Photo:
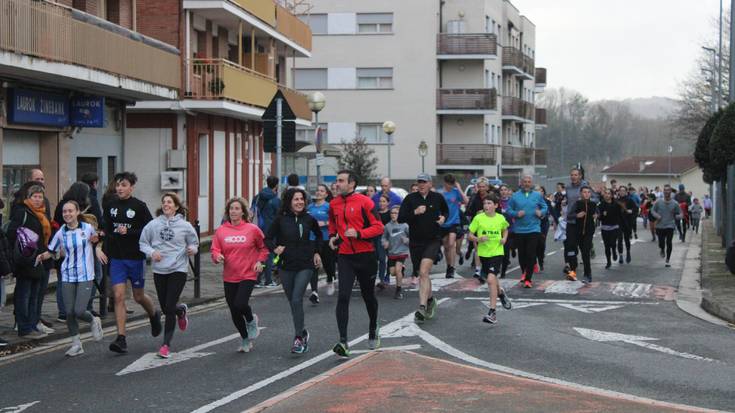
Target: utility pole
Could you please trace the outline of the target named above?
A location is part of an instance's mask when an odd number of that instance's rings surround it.
[[[729,103],[735,102],[735,53],[730,53],[729,83]],[[730,43],[731,45],[735,44],[735,0],[731,0],[731,4],[730,31]]]
[[[720,0],[719,28],[719,41],[718,62],[717,75],[718,73],[717,86],[717,111],[722,107],[722,44],[723,46],[722,37],[722,32],[723,10],[723,0]]]

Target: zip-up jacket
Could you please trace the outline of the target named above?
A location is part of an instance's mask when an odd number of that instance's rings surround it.
[[[631,198],[628,196],[624,198],[619,198],[617,202],[619,203],[622,209],[623,218],[622,223],[623,227],[627,229],[631,229],[635,227],[638,214],[639,208]],[[628,210],[632,211],[629,213],[626,211]]]
[[[199,245],[197,234],[191,224],[179,213],[170,218],[162,214],[148,223],[143,229],[139,242],[140,251],[150,258],[154,251],[158,251],[161,255],[161,261],[152,261],[153,272],[157,274],[170,274],[176,272],[187,272],[189,264],[187,249],[191,248],[198,249]]]
[[[623,217],[623,211],[621,205],[614,201],[608,202],[602,200],[598,206],[599,218],[600,223],[604,227],[618,227],[622,225]]]
[[[424,197],[418,192],[412,193],[406,196],[400,208],[398,220],[399,223],[406,223],[409,225],[410,239],[410,245],[423,245],[442,238],[442,231],[440,226],[437,222],[440,216],[448,217],[449,212],[448,206],[442,194],[431,191]],[[419,215],[414,215],[414,210],[422,205],[426,206],[426,212]]]
[[[276,216],[266,235],[265,242],[266,246],[272,251],[279,246],[286,247],[281,255],[279,264],[284,270],[295,271],[314,268],[314,254],[320,250],[323,239],[323,235],[316,219],[305,211],[298,215],[291,213]],[[309,240],[311,235],[316,240]]]
[[[376,251],[372,239],[383,235],[383,224],[374,212],[374,204],[367,196],[353,192],[346,195],[341,195],[330,201],[329,220],[329,228],[330,238],[338,234],[340,242],[338,254],[349,255]],[[348,227],[357,230],[357,238],[349,238],[344,235]]]
[[[541,233],[541,219],[536,214],[536,210],[540,210],[543,218],[548,212],[548,207],[545,201],[539,192],[531,190],[527,192],[523,190],[519,190],[513,194],[508,203],[507,213],[515,219],[514,226],[514,233],[522,234],[537,233]],[[519,217],[518,215],[520,211],[524,211],[524,217]]]
[[[567,205],[573,208],[568,208],[567,213],[566,219],[568,224],[576,224],[576,216],[574,213],[574,209],[573,207],[577,201],[581,199],[581,188],[584,186],[588,186],[587,181],[581,180],[577,186],[571,183],[566,187],[566,191]]]
[[[595,224],[594,215],[597,210],[597,206],[591,201],[578,200],[572,209],[573,214],[577,220],[577,231],[580,236],[585,237],[587,236],[592,237],[595,230]],[[585,211],[586,212],[585,216],[581,218],[576,218],[577,213]]]

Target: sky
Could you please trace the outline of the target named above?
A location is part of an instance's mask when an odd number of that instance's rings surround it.
[[[593,100],[660,96],[676,98],[677,84],[696,68],[696,60],[701,53],[701,45],[708,39],[716,39],[719,0],[510,0],[520,11],[536,25],[536,66],[548,68],[547,87],[564,87],[576,90]],[[724,0],[725,14],[730,1]]]

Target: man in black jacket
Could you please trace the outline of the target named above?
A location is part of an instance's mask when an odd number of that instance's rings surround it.
[[[419,288],[420,305],[415,314],[415,321],[420,323],[434,317],[437,304],[432,295],[432,289],[430,275],[431,268],[437,259],[440,251],[442,236],[441,226],[447,218],[449,212],[445,199],[441,194],[431,191],[432,184],[430,175],[422,173],[418,175],[417,180],[419,191],[406,196],[400,207],[398,221],[409,225],[409,246],[413,268],[419,268],[420,283]]]
[[[623,244],[625,244],[626,254],[625,262],[630,263],[631,261],[631,255],[630,251],[631,247],[631,240],[633,229],[637,224],[638,207],[628,194],[626,186],[619,186],[617,201],[620,205],[623,211],[623,215],[621,229],[621,235],[618,239],[618,245],[619,263],[623,264]]]

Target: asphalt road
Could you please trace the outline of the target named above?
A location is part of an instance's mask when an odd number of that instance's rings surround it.
[[[535,276],[535,289],[520,289],[509,280],[503,282],[514,301],[514,310],[498,312],[499,324],[491,326],[482,322],[487,294],[472,278],[469,268],[459,269],[466,278],[449,283],[434,294],[442,301],[436,319],[416,327],[409,316],[417,307],[417,292],[409,292],[406,301],[392,300],[392,290],[378,294],[384,347],[402,347],[425,355],[574,387],[586,386],[655,400],[721,410],[732,409],[735,398],[735,331],[704,322],[679,310],[671,298],[682,274],[686,244],[676,243],[671,269],[665,269],[650,235],[641,233],[642,240],[633,245],[633,262],[604,270],[602,244],[597,242],[592,286],[585,287],[561,281],[561,245],[550,242],[545,273]],[[263,329],[251,354],[235,353],[238,340],[223,303],[217,303],[192,311],[190,330],[175,335],[172,350],[177,353],[168,361],[159,361],[150,353],[157,352],[161,339],[151,337],[147,322],[128,332],[129,354],[120,356],[107,351],[107,345],[114,337],[111,331],[101,343],[85,342],[85,355],[73,359],[63,357],[67,344],[0,361],[0,413],[22,411],[10,407],[31,404],[25,411],[169,412],[240,412],[344,363],[330,353],[338,336],[334,312],[337,296],[329,297],[322,291],[322,303],[315,307],[306,302],[306,323],[311,333],[310,352],[300,356],[289,354],[293,331],[286,298],[278,291],[252,299],[253,308],[260,316]],[[367,316],[358,292],[353,293],[350,317],[350,338],[358,341],[351,350],[366,350]],[[517,269],[508,275],[511,280],[520,277]],[[439,283],[447,283],[439,273]]]

